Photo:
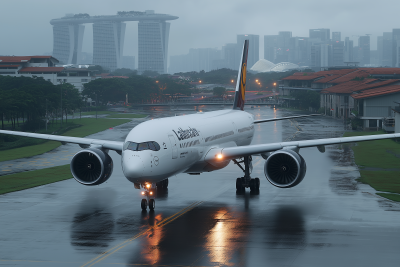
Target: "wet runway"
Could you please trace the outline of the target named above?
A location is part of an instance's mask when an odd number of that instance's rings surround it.
[[[183,174],[170,178],[168,191],[158,196],[155,211],[143,213],[140,209],[140,193],[123,177],[117,153],[110,152],[115,164],[114,173],[107,183],[94,187],[82,186],[72,179],[43,186],[0,196],[0,265],[9,266],[344,266],[398,266],[400,259],[400,205],[377,197],[369,186],[357,183],[355,179],[359,176],[358,168],[354,164],[350,147],[329,146],[323,155],[315,148],[308,148],[300,151],[307,163],[307,175],[301,184],[293,188],[281,189],[269,185],[263,173],[263,159],[254,157],[253,177],[261,178],[260,195],[252,195],[248,192],[237,195],[235,189],[235,179],[242,175],[240,169],[232,164],[220,171],[193,176]],[[257,125],[253,144],[289,140],[311,139],[340,136],[343,132],[341,121],[320,117],[319,118],[272,122]],[[261,107],[247,110],[255,114],[258,119],[275,116],[290,116],[298,113]],[[176,113],[191,113],[184,110],[163,112],[155,110],[149,113],[153,117]]]

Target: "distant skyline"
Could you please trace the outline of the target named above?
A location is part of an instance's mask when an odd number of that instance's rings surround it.
[[[50,0],[23,0],[3,2],[0,11],[0,32],[2,39],[0,46],[0,55],[33,55],[51,52],[53,48],[53,36],[52,27],[49,23],[51,19],[63,17],[66,13],[87,13],[91,15],[112,15],[120,11],[138,11],[153,10],[157,13],[162,13],[178,16],[177,20],[171,22],[169,46],[169,55],[187,54],[190,48],[220,48],[227,43],[236,43],[236,34],[255,34],[260,35],[260,58],[263,58],[263,35],[275,35],[280,31],[292,31],[293,36],[308,37],[309,29],[322,28],[328,28],[333,32],[341,32],[342,41],[346,36],[353,40],[356,46],[358,42],[358,35],[371,34],[371,49],[376,50],[377,36],[381,36],[383,32],[391,32],[393,28],[400,28],[398,17],[399,2],[392,0],[383,1],[381,5],[371,5],[367,2],[359,0],[337,0],[333,2],[329,2],[314,0],[305,0],[300,2],[295,0],[277,1],[243,1],[235,0],[223,1],[153,0],[143,1],[121,0],[112,1],[92,0],[81,1],[71,0],[65,2]],[[124,54],[137,57],[137,23],[128,21],[126,31]],[[86,24],[82,51],[91,53],[93,48],[92,37],[93,33],[91,24]]]

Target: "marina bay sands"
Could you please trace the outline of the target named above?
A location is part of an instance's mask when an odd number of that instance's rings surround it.
[[[168,47],[170,23],[166,21],[178,19],[179,17],[165,14],[158,14],[151,10],[146,10],[145,12],[133,11],[125,11],[117,12],[117,15],[111,15],[91,16],[88,14],[69,14],[61,18],[51,20],[50,23],[53,27],[53,56],[59,60],[61,64],[81,64],[81,59],[82,47],[85,25],[89,23],[93,24],[93,64],[102,66],[110,70],[114,70],[122,67],[122,58],[123,54],[126,24],[127,21],[138,21],[138,70],[143,71],[147,70],[156,71],[161,74],[166,73],[167,69]]]

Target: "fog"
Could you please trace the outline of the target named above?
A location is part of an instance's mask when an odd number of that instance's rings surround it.
[[[306,0],[301,1],[295,0],[267,1],[213,0],[192,1],[184,0],[151,0],[143,1],[121,0],[112,1],[76,0],[63,1],[45,0],[24,0],[20,1],[2,1],[0,12],[0,31],[1,35],[0,50],[0,55],[38,55],[52,52],[53,36],[52,27],[49,23],[51,19],[63,17],[67,13],[87,13],[91,15],[114,15],[118,11],[138,11],[153,10],[157,13],[162,13],[178,16],[177,20],[171,21],[169,48],[169,55],[186,54],[190,48],[221,48],[225,43],[236,42],[236,34],[260,34],[260,57],[263,58],[263,35],[276,34],[280,31],[292,31],[293,36],[307,37],[309,29],[322,28],[330,28],[331,32],[336,31],[342,32],[342,39],[349,36],[357,46],[358,35],[371,34],[371,50],[376,49],[376,37],[395,28],[399,28],[398,11],[400,7],[400,2],[395,0],[386,0],[378,2],[355,0],[338,0],[334,1]],[[137,56],[137,22],[127,22],[124,51],[124,55],[132,55]],[[92,52],[92,28],[90,24],[86,24],[83,47],[82,52]]]

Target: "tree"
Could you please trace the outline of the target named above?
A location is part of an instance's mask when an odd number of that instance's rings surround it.
[[[226,88],[222,87],[214,87],[213,90],[213,95],[217,96],[222,97],[224,96],[226,92]]]

